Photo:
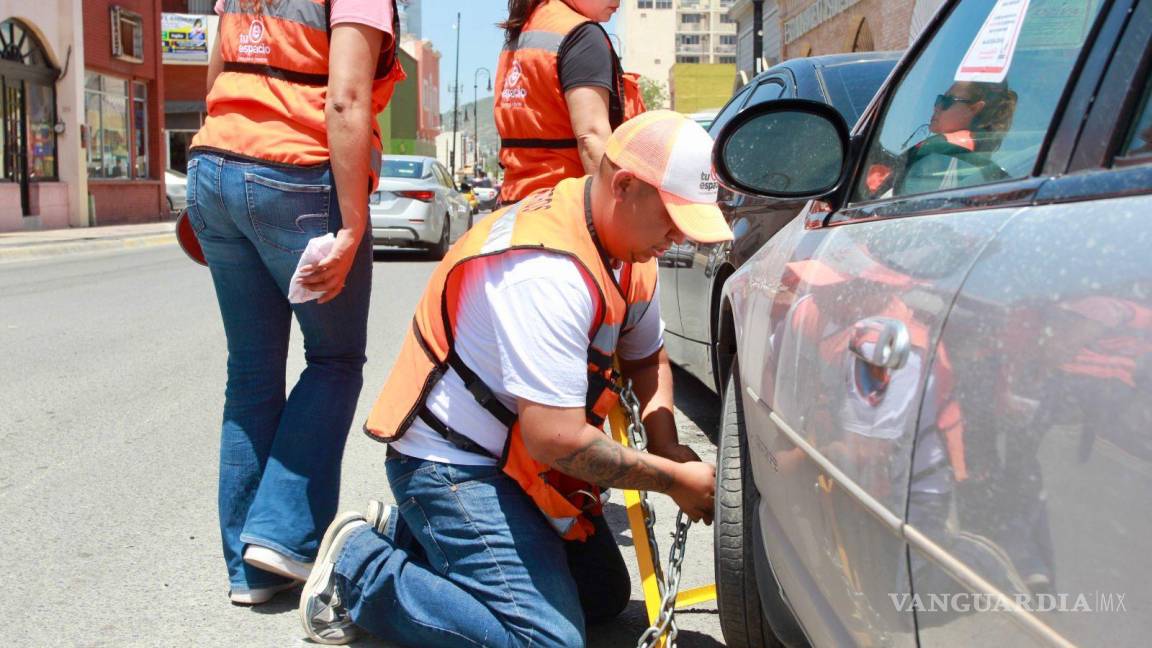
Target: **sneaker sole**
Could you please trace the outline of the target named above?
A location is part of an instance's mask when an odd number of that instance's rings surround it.
[[[287,566],[281,563],[272,562],[265,559],[258,553],[249,557],[250,549],[258,545],[250,545],[249,551],[245,551],[243,559],[245,563],[252,565],[266,571],[279,575],[283,577],[292,579],[300,583],[306,582],[311,572],[311,567],[307,567],[307,571],[294,571]],[[277,553],[273,550],[263,547],[259,548],[275,554]]]
[[[298,616],[309,640],[326,645],[342,645],[354,639],[355,635],[339,640],[334,640],[321,637],[312,631],[307,607],[311,592],[316,589],[319,582],[326,577],[334,568],[334,562],[327,559],[332,544],[338,535],[350,524],[357,521],[365,521],[364,515],[356,512],[347,512],[337,517],[327,530],[322,540],[312,572],[304,585],[298,608]]]
[[[294,588],[300,584],[297,582],[290,582],[278,586],[274,586],[266,588],[259,588],[240,593],[230,592],[229,595],[231,603],[238,606],[249,607],[263,604],[268,602],[274,598],[277,594]]]

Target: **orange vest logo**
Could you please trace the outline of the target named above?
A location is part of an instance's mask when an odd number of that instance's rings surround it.
[[[517,104],[522,106],[528,94],[527,88],[518,87],[523,77],[521,66],[519,61],[513,61],[510,72],[506,78],[501,97],[504,102]]]
[[[240,44],[237,51],[241,62],[254,62],[267,63],[267,58],[271,51],[271,46],[261,43],[265,34],[265,27],[262,21],[258,19],[252,22],[247,33],[239,36]]]

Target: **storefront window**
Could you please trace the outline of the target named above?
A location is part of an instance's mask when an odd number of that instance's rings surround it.
[[[149,170],[147,140],[147,85],[136,81],[133,85],[132,107],[133,111],[133,137],[135,157],[135,178],[147,178]]]
[[[57,176],[56,143],[55,122],[56,124],[54,89],[50,86],[28,82],[26,86],[26,101],[29,172],[29,178],[33,180],[54,180]]]
[[[85,99],[86,121],[89,132],[87,166],[90,178],[128,178],[130,166],[128,84],[125,80],[98,74],[87,73]]]
[[[55,83],[58,72],[48,61],[38,39],[17,20],[0,21],[0,117],[3,121],[0,135],[0,178],[25,185],[30,181],[57,180],[56,98]]]

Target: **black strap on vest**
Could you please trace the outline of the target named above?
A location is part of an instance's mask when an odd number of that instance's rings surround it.
[[[489,386],[469,367],[461,360],[453,347],[446,362],[461,378],[466,388],[481,407],[489,412],[506,427],[511,428],[517,420],[517,414],[511,411],[498,400]]]
[[[444,423],[423,404],[417,412],[417,416],[427,425],[459,449],[466,452],[492,457],[499,460],[497,456],[493,454],[470,438]]]
[[[500,138],[500,144],[502,148],[528,148],[551,149],[561,149],[576,148],[578,144],[576,139],[517,138]]]
[[[237,72],[261,75],[293,83],[315,86],[326,86],[328,82],[328,74],[314,74],[295,71],[263,64],[232,62],[224,62],[222,71],[229,72]]]

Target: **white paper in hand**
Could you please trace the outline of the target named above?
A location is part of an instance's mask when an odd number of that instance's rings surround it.
[[[319,263],[329,255],[336,239],[332,233],[310,239],[300,258],[296,269],[290,281],[289,294],[289,302],[294,303],[304,303],[318,298],[325,293],[309,290],[300,284],[301,268],[306,265]]]

